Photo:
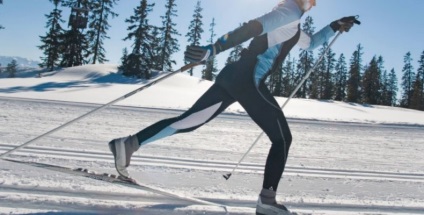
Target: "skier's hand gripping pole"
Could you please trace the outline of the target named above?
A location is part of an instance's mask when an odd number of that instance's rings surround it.
[[[322,60],[325,55],[331,47],[335,42],[342,32],[340,30],[335,37],[329,45],[325,51],[318,60],[317,60],[312,69],[310,69],[303,79],[301,81],[294,90],[289,97],[281,107],[282,110],[294,96],[310,75],[316,68]],[[230,173],[223,175],[223,177],[227,180],[229,180],[232,175],[235,171],[240,165],[241,163],[250,152],[264,134],[264,132],[262,132],[256,139],[247,151],[242,157]]]
[[[175,71],[170,72],[166,74],[161,77],[154,80],[145,85],[114,100],[95,109],[85,114],[66,123],[47,132],[31,140],[27,141],[27,142],[16,147],[0,155],[0,159],[4,158],[8,155],[18,150],[23,148],[32,143],[42,138],[58,131],[80,120],[81,120],[94,113],[110,106],[129,97],[134,95],[139,92],[145,89],[166,79],[174,75],[188,70],[202,63],[198,62],[195,62],[186,65]]]

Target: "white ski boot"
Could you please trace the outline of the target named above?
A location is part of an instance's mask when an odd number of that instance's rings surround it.
[[[119,138],[115,139],[109,142],[109,147],[111,151],[113,154],[115,162],[115,167],[118,173],[122,176],[126,178],[130,178],[127,168],[130,164],[131,157],[134,152],[138,150],[140,146],[136,135],[131,135],[127,137]]]
[[[271,190],[263,189],[262,190],[259,196],[256,209],[256,215],[292,215],[292,213],[283,205],[277,203],[276,200],[276,192]]]

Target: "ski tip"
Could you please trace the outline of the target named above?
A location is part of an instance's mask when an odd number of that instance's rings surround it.
[[[232,174],[230,173],[222,176],[227,180],[229,180],[229,178],[230,178]]]

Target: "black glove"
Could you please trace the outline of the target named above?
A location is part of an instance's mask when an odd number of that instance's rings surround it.
[[[351,16],[347,17],[344,17],[338,20],[334,21],[330,24],[330,26],[334,31],[334,32],[338,31],[343,32],[349,32],[350,28],[355,24],[361,24],[361,23],[358,19],[357,21],[357,16]]]
[[[213,44],[209,44],[211,45],[203,46],[195,46],[193,45],[187,46],[186,50],[184,53],[184,57],[187,62],[192,63],[204,62],[210,57],[216,55],[216,49]]]

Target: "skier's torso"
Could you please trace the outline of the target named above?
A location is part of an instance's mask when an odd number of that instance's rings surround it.
[[[288,0],[283,3],[278,5],[272,12],[260,17],[256,20],[262,24],[263,28],[263,34],[254,38],[251,42],[248,48],[241,57],[238,63],[245,64],[245,70],[223,70],[218,77],[216,81],[223,81],[231,85],[247,84],[243,80],[248,79],[248,81],[258,87],[261,82],[271,73],[274,65],[276,65],[276,61],[282,62],[293,47],[299,40],[300,34],[299,23],[303,13],[295,0]],[[231,74],[224,74],[226,73],[233,73]]]

